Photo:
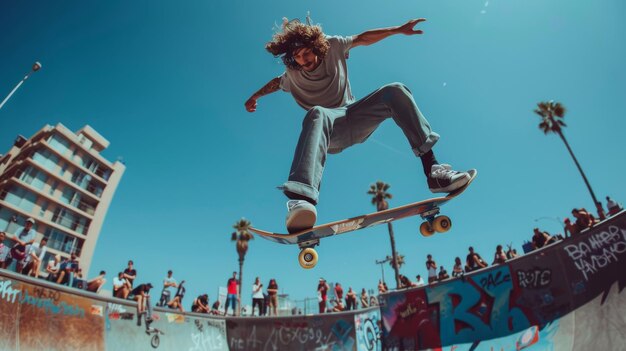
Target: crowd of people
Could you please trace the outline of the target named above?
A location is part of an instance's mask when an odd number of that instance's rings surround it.
[[[5,269],[13,268],[16,272],[38,278],[47,249],[47,238],[43,237],[39,242],[35,241],[34,219],[28,218],[21,229],[14,236],[9,236],[4,232],[0,232],[0,268]],[[45,266],[46,280],[58,284],[80,288],[97,294],[106,282],[106,271],[100,271],[99,275],[89,280],[85,280],[75,253],[68,258],[62,258],[57,253]],[[463,276],[466,273],[487,267],[488,263],[470,246],[464,263],[456,256],[450,277],[443,265],[438,266],[432,255],[427,253],[425,265],[427,274],[427,282],[418,274],[414,283],[406,275],[400,275],[400,288],[417,287]],[[344,290],[340,283],[334,283],[333,293],[329,299],[330,286],[324,278],[320,278],[317,288],[319,313],[347,311],[377,305],[376,296],[369,296],[364,287],[359,294],[350,286],[344,297]],[[113,278],[113,297],[137,301],[137,315],[145,315],[150,302],[150,292],[153,287],[152,283],[134,284],[137,274],[133,261],[129,259],[127,267]],[[564,218],[564,234],[553,235],[534,227],[532,239],[528,244],[530,250],[538,249],[562,239],[575,235],[597,224],[600,220],[583,208],[574,208],[571,212],[574,219]],[[191,302],[191,312],[219,315],[227,315],[231,308],[233,316],[237,314],[237,305],[241,303],[239,295],[239,282],[235,271],[232,275],[227,281],[227,293],[225,306],[221,309],[219,299],[210,305],[209,295],[205,293],[198,296]],[[278,305],[278,285],[276,279],[270,279],[265,288],[260,278],[256,277],[252,287],[252,308],[250,315],[263,316],[276,316]],[[184,312],[183,301],[186,291],[184,279],[179,282],[173,277],[173,273],[170,269],[164,279],[160,297],[156,305]],[[509,245],[505,252],[502,245],[496,245],[491,265],[503,264],[508,260],[517,257],[517,251]],[[606,196],[608,215],[612,216],[623,210],[623,206]],[[378,293],[382,294],[388,291],[386,283],[381,280],[378,285]],[[6,239],[14,243],[11,247],[5,244]]]

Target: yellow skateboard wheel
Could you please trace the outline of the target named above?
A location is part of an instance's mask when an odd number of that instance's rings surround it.
[[[300,264],[302,268],[306,269],[310,269],[314,267],[317,263],[318,261],[318,255],[315,249],[309,247],[302,250],[301,251],[298,258]]]
[[[439,216],[434,219],[434,220],[432,224],[432,227],[434,231],[441,233],[447,232],[451,228],[452,224],[450,218],[446,216]]]
[[[423,222],[420,226],[420,232],[424,237],[428,237],[434,234],[435,232],[435,230],[431,227],[430,223],[426,221],[427,222]]]

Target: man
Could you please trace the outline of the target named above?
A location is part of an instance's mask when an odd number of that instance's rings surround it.
[[[469,253],[466,258],[466,264],[465,268],[466,272],[470,272],[478,269],[487,267],[487,265],[484,261],[479,254],[474,252],[474,248],[470,246],[468,250],[469,250]]]
[[[173,288],[177,287],[177,281],[173,278],[173,274],[172,270],[168,270],[167,275],[164,279],[163,282],[163,288],[159,302],[158,301],[157,306],[164,306],[170,301],[171,293],[171,289],[169,289],[173,287]]]
[[[208,294],[204,294],[199,296],[193,301],[191,311],[197,313],[208,313],[210,312],[209,303],[209,299]]]
[[[9,267],[13,259],[17,260],[16,261],[16,272],[21,272],[23,268],[23,261],[28,253],[26,248],[35,242],[36,231],[32,228],[35,223],[34,218],[28,218],[25,223],[23,228],[20,230],[18,230],[18,234],[10,239],[14,241],[14,245],[10,251],[10,255],[5,266]]]
[[[71,254],[70,258],[69,260],[65,259],[62,263],[61,262],[59,275],[57,279],[57,283],[60,284],[70,286],[72,282],[74,273],[79,270],[79,265],[76,254]]]
[[[106,281],[105,277],[106,273],[105,271],[100,271],[99,275],[96,277],[88,281],[86,290],[91,292],[98,293],[103,285],[104,285]]]
[[[176,293],[173,299],[170,300],[167,304],[168,307],[173,309],[177,309],[181,312],[184,312],[184,307],[183,309],[182,301],[186,292],[186,288],[184,286],[185,280],[182,280],[178,286]]]
[[[355,292],[353,291],[352,287],[348,287],[350,288],[346,294],[346,299],[345,297],[346,303],[346,309],[349,310],[356,310],[357,301],[357,297]]]
[[[281,188],[289,200],[287,204],[288,212],[286,224],[289,233],[312,227],[317,219],[316,205],[319,197],[319,190],[327,153],[338,153],[351,146],[365,141],[385,119],[391,117],[402,130],[416,156],[420,157],[429,188],[433,192],[450,192],[467,184],[470,178],[469,173],[454,171],[449,165],[439,164],[432,150],[439,137],[431,128],[428,122],[420,112],[408,88],[400,83],[389,84],[358,100],[352,96],[346,62],[350,50],[355,47],[370,45],[395,34],[413,35],[422,34],[422,30],[415,30],[414,26],[426,19],[414,19],[401,26],[370,30],[354,36],[344,37],[325,35],[319,25],[311,25],[309,17],[306,24],[296,21],[284,21],[282,33],[275,34],[272,40],[266,44],[266,50],[275,56],[280,56],[287,69],[283,74],[271,80],[244,103],[248,112],[256,111],[258,98],[281,90],[291,93],[297,103],[307,111],[288,179]]]
[[[27,254],[23,261],[23,267],[22,273],[28,275],[38,278],[42,260],[43,260],[45,255],[47,251],[47,247],[46,247],[48,239],[43,237],[38,244],[36,242],[32,244],[27,247]]]
[[[130,261],[129,259],[127,268],[123,271],[124,277],[129,283],[132,290],[134,279],[135,281],[136,275],[136,271],[134,268],[134,263],[131,259]]]
[[[141,320],[142,316],[146,313],[146,308],[149,303],[149,297],[150,289],[153,288],[151,282],[146,284],[141,284],[136,287],[132,290],[130,295],[137,303],[137,325],[141,327]],[[145,322],[149,322],[147,317]]]
[[[0,232],[0,267],[1,269],[5,269],[7,267],[6,262],[10,251],[8,246],[6,246],[4,242],[6,238],[6,233],[4,232]]]
[[[119,272],[117,277],[113,278],[113,296],[119,298],[126,299],[130,293],[131,289],[131,286],[127,279],[124,276],[123,272]]]
[[[258,316],[262,316],[264,311],[263,305],[264,303],[264,295],[262,289],[263,285],[260,281],[260,277],[256,277],[254,283],[252,287],[252,310],[251,315],[254,315],[254,311],[256,306],[258,306]]]
[[[613,200],[608,196],[606,196],[607,205],[608,213],[609,216],[612,216],[618,213],[623,209],[622,205],[618,203]]]
[[[341,284],[338,282],[337,282],[334,287],[335,298],[339,300],[342,300],[343,298],[343,290]]]
[[[437,281],[437,265],[433,259],[432,258],[431,254],[428,254],[427,257],[426,266],[428,273],[428,285]]]
[[[546,232],[545,231],[541,231],[537,228],[533,228],[534,233],[532,239],[532,245],[533,249],[538,249],[543,247],[552,241],[552,237]]]
[[[415,285],[417,286],[421,286],[425,285],[425,283],[422,277],[418,274],[416,277],[416,280]]]
[[[327,293],[330,288],[325,279],[320,277],[317,290],[318,294],[319,308],[319,313],[322,314],[326,312]]]
[[[447,272],[447,270],[445,270],[444,266],[440,266],[440,270],[438,274],[438,280],[441,281],[445,280],[449,278],[449,276]]]
[[[227,284],[227,298],[225,306],[225,310],[224,315],[227,315],[228,309],[231,304],[233,311],[233,316],[237,315],[236,314],[236,310],[238,295],[238,290],[239,288],[237,278],[237,272],[233,272],[232,277],[228,279]]]

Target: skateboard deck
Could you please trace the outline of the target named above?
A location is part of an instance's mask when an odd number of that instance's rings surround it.
[[[319,244],[320,240],[327,237],[338,235],[395,221],[404,218],[419,215],[425,220],[420,227],[421,235],[430,236],[437,232],[445,232],[449,230],[452,223],[448,216],[439,216],[441,206],[462,193],[468,188],[477,175],[477,170],[469,170],[470,178],[467,184],[443,197],[437,197],[377,212],[319,225],[291,234],[284,234],[269,232],[251,226],[249,230],[265,239],[281,244],[298,244],[301,250],[299,258],[300,263],[303,268],[312,268],[317,262],[317,254],[313,247]]]

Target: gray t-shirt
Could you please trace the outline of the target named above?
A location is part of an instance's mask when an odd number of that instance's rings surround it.
[[[353,41],[353,37],[327,36],[330,46],[326,56],[318,67],[314,71],[308,72],[301,70],[295,70],[287,68],[285,72],[280,76],[280,88],[286,92],[290,92],[298,104],[305,109],[308,110],[314,106],[319,106],[329,108],[335,108],[344,106],[351,103],[355,100],[352,95],[348,75],[346,61],[348,53]]]

